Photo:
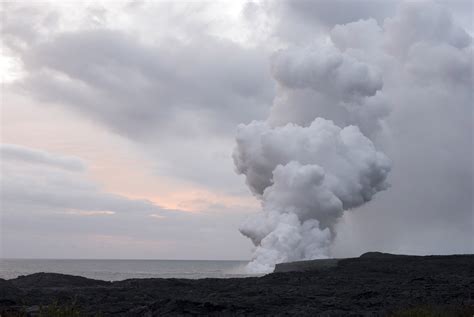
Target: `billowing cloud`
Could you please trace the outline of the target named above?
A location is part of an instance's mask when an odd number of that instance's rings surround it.
[[[379,129],[383,119],[389,113],[388,103],[382,94],[383,83],[381,71],[376,67],[343,52],[331,45],[322,45],[314,47],[302,47],[283,50],[276,53],[273,60],[273,76],[279,84],[275,101],[271,113],[270,121],[277,124],[291,122],[306,125],[310,123],[315,117],[320,116],[333,120],[340,125],[354,124],[360,127],[363,133],[370,136],[374,135]]]
[[[314,164],[319,165],[328,173],[327,177],[334,186],[354,186],[353,189],[346,188],[340,191],[340,196],[349,195],[344,200],[346,208],[352,208],[371,198],[373,194],[372,189],[381,190],[386,188],[385,180],[389,170],[389,161],[383,154],[376,151],[371,141],[364,136],[356,126],[349,126],[343,129],[324,119],[318,118],[307,127],[290,124],[281,127],[273,128],[266,123],[255,121],[247,125],[240,125],[236,138],[237,146],[234,153],[234,161],[238,172],[245,175],[247,184],[254,193],[261,196],[275,181],[273,173],[279,164],[284,166],[293,161],[311,165]],[[357,196],[351,196],[350,193],[358,192]]]
[[[240,126],[237,136],[237,146],[233,156],[238,173],[245,174],[248,187],[262,200],[263,214],[247,220],[240,229],[243,234],[251,239],[256,247],[254,258],[249,267],[253,271],[271,271],[276,263],[288,261],[328,257],[330,243],[333,238],[334,226],[345,210],[357,207],[372,199],[377,192],[389,188],[386,179],[390,169],[390,162],[384,154],[376,151],[372,142],[363,135],[357,127],[351,126],[341,129],[329,121],[318,118],[306,128],[292,124],[272,129],[267,123],[257,122]]]

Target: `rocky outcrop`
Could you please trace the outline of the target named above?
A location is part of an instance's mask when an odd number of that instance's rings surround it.
[[[291,272],[300,272],[315,271],[319,271],[331,268],[336,267],[340,259],[319,259],[315,260],[301,261],[282,263],[275,265],[274,273]]]
[[[88,287],[109,285],[110,282],[85,278],[86,277],[68,275],[55,273],[37,273],[25,276],[21,276],[15,279],[11,280],[11,284],[19,288],[39,288],[62,287]]]
[[[320,271],[331,268],[336,267],[341,260],[348,260],[352,258],[348,258],[342,259],[334,258],[332,259],[321,259],[302,261],[289,262],[277,264],[274,269],[274,273],[287,272],[299,272],[316,271]],[[358,259],[388,259],[401,258],[413,257],[413,256],[393,254],[378,252],[368,252],[361,255]]]
[[[9,281],[2,279],[0,279],[0,306],[4,306],[13,305],[19,302],[24,294],[23,291],[16,287]]]

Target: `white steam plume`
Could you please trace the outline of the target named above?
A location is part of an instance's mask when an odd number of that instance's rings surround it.
[[[243,234],[251,239],[256,246],[255,257],[249,268],[257,272],[271,271],[275,263],[286,261],[327,257],[328,247],[333,237],[333,226],[344,210],[357,207],[370,200],[374,194],[387,188],[386,177],[390,169],[389,159],[383,154],[377,151],[371,141],[363,135],[357,127],[349,126],[342,129],[332,122],[318,117],[307,128],[292,124],[281,127],[272,128],[267,123],[255,121],[248,125],[240,125],[237,134],[237,147],[234,153],[234,159],[238,172],[246,175],[246,180],[249,187],[262,201],[263,213],[249,219],[240,229]]]
[[[241,233],[250,238],[256,247],[253,259],[247,267],[254,272],[271,272],[275,263],[329,257],[329,247],[335,235],[334,226],[345,210],[357,207],[371,200],[374,194],[389,187],[386,179],[390,169],[390,161],[385,155],[377,150],[369,138],[379,131],[383,117],[388,114],[386,102],[382,92],[383,82],[379,70],[331,46],[325,47],[288,49],[277,52],[273,59],[273,75],[278,83],[277,94],[268,122],[253,122],[247,125],[239,125],[236,138],[237,144],[233,156],[237,172],[246,176],[246,183],[257,198],[261,199],[263,212],[248,219],[240,228]],[[298,101],[302,100],[312,100],[311,104]]]

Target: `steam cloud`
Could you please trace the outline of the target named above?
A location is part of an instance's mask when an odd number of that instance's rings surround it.
[[[377,151],[371,141],[361,133],[357,126],[349,126],[342,129],[330,121],[317,117],[307,128],[292,124],[273,128],[264,122],[253,122],[248,125],[239,126],[237,137],[237,146],[234,157],[238,172],[246,175],[246,181],[253,193],[262,200],[263,212],[242,225],[241,232],[252,240],[256,246],[255,257],[249,267],[252,271],[261,272],[270,271],[276,263],[286,261],[327,257],[328,247],[333,237],[333,226],[344,210],[357,207],[368,201],[379,191],[388,188],[386,177],[390,169],[389,159],[382,153]]]
[[[263,212],[248,219],[240,228],[241,233],[250,238],[256,247],[253,259],[247,267],[254,272],[270,272],[278,262],[323,258],[329,257],[329,247],[335,236],[334,226],[345,210],[358,207],[371,200],[376,193],[390,187],[386,180],[391,168],[390,160],[383,153],[378,151],[371,139],[380,130],[383,119],[388,113],[388,105],[382,91],[383,83],[381,72],[377,68],[342,51],[331,44],[318,47],[292,48],[279,51],[273,57],[273,75],[278,84],[277,92],[270,117],[266,122],[254,121],[247,125],[239,124],[233,157],[237,172],[246,176],[246,182],[253,194],[261,200]],[[309,96],[313,103],[299,102]]]

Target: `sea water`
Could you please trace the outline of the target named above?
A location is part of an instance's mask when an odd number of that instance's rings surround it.
[[[245,267],[248,261],[220,261],[198,260],[120,260],[68,259],[0,259],[0,278],[9,279],[24,275],[40,272],[48,272],[82,276],[88,278],[112,281],[136,278],[188,278],[192,279],[205,278],[227,278],[252,276],[246,272]]]

